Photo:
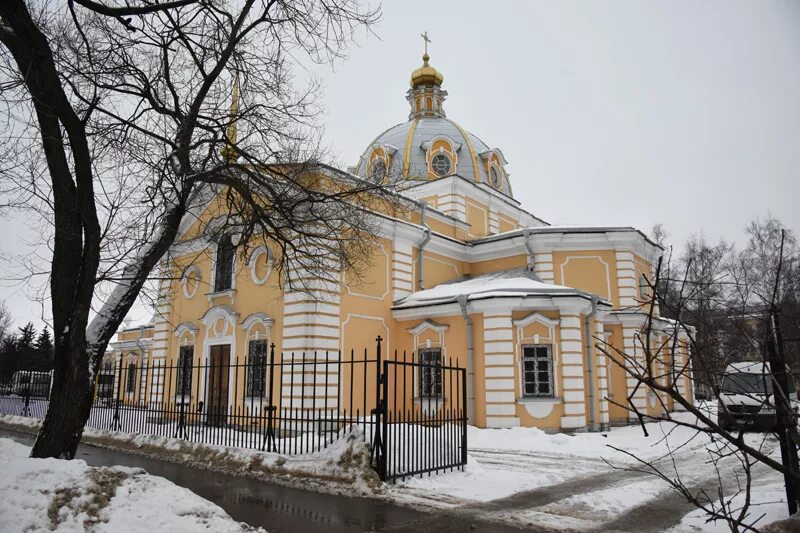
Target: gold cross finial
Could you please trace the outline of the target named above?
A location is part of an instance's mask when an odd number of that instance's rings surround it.
[[[424,52],[426,56],[428,53],[428,48],[427,50],[428,43],[432,42],[429,38],[426,30],[425,32],[420,35],[423,39],[425,44],[424,45]]]

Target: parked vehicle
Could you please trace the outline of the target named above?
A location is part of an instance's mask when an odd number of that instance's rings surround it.
[[[51,372],[42,372],[27,370],[20,370],[13,374],[10,386],[11,393],[21,396],[28,394],[32,397],[48,397],[50,392],[51,384]]]
[[[775,407],[775,399],[773,393],[773,381],[768,363],[760,362],[744,362],[728,364],[723,378],[718,409],[718,422],[723,429],[736,428],[773,430],[777,422]],[[787,366],[786,372],[789,378],[789,389],[787,393],[792,406],[796,412],[798,397],[794,381]]]

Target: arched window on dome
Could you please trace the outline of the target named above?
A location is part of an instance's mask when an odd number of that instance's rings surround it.
[[[457,172],[457,165],[458,161],[457,154],[460,144],[453,145],[452,139],[443,137],[437,137],[423,143],[422,147],[427,151],[428,175],[429,179],[435,179],[449,176]]]
[[[434,173],[438,176],[442,177],[446,176],[450,174],[452,169],[452,165],[450,157],[442,151],[433,156],[431,162],[431,166]]]
[[[385,180],[387,173],[387,169],[385,161],[383,157],[378,156],[374,158],[371,164],[369,175],[371,181],[375,183],[381,183]]]
[[[491,186],[498,190],[503,190],[503,183],[504,173],[501,167],[497,163],[493,163],[490,165],[489,180]]]

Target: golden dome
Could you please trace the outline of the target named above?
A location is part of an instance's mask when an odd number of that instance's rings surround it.
[[[423,65],[412,72],[411,79],[411,87],[415,88],[420,85],[432,85],[440,86],[443,82],[443,75],[434,68],[428,64],[429,56],[426,52],[423,56]]]

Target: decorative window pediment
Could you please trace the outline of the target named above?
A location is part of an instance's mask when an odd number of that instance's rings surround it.
[[[439,324],[431,320],[425,320],[413,328],[406,330],[413,335],[418,336],[428,330],[433,330],[440,334],[445,332],[449,327],[449,325]]]
[[[204,315],[201,320],[206,328],[208,337],[215,338],[233,336],[238,314],[228,305],[218,305],[209,309]]]
[[[446,135],[438,135],[427,140],[421,143],[421,148],[426,151],[430,151],[437,142],[438,141],[443,141],[447,143],[453,153],[458,153],[463,145],[452,138]]]
[[[542,324],[548,327],[548,328],[552,328],[558,325],[559,321],[555,319],[551,319],[539,313],[534,312],[520,319],[514,320],[513,323],[516,327],[520,327],[523,328],[533,322],[537,322]]]
[[[270,336],[273,320],[266,314],[262,312],[257,312],[249,315],[241,322],[241,326],[247,333],[248,338],[258,339],[267,338]]]
[[[193,343],[199,329],[195,325],[190,322],[183,322],[176,327],[174,331],[175,336],[179,339],[190,339]]]

